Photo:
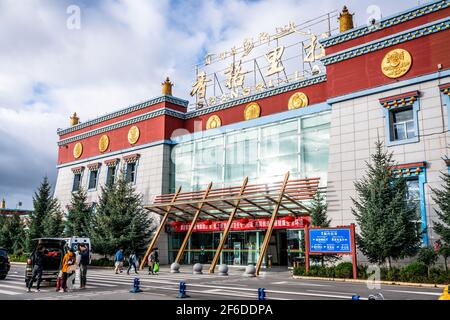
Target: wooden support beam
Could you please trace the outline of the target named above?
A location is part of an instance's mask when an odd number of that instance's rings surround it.
[[[202,209],[200,209],[198,210],[202,211],[200,212],[206,215],[210,216],[215,219],[219,219],[217,217]],[[193,205],[189,204],[188,205],[188,206],[194,208],[195,210],[196,208],[197,210],[198,208]],[[203,203],[201,204],[203,205],[205,204],[205,202]],[[209,203],[206,203],[206,205],[207,204]]]
[[[225,243],[227,240],[230,229],[235,216],[237,211],[238,211],[241,200],[240,199],[235,202],[234,208],[230,215],[226,226],[224,230],[218,247],[215,253],[215,255],[211,264],[209,272],[214,273],[215,268],[219,260],[221,252]],[[244,180],[240,190],[239,195],[240,196],[243,194],[248,183],[248,178],[247,176]]]
[[[284,197],[291,202],[295,204],[303,209],[307,212],[310,212],[309,208],[308,208],[302,204],[295,200],[289,196],[285,194]]]
[[[168,206],[165,214],[162,218],[155,234],[152,239],[144,256],[141,263],[140,267],[141,271],[144,268],[147,261],[148,256],[151,252],[155,245],[158,238],[166,223],[168,219],[168,217],[172,208],[171,206]],[[172,202],[175,202],[178,196],[181,191],[181,185],[177,190],[173,197]]]
[[[272,212],[270,210],[266,209],[252,201],[246,198],[244,200],[248,203],[254,206],[267,213],[271,214]]]
[[[201,210],[207,198],[212,187],[212,183],[211,181],[206,190],[202,200],[199,204],[195,215],[194,216],[190,226],[181,246],[179,251],[175,260],[176,263],[180,263],[181,259],[183,255],[189,239],[192,234],[194,228],[198,218],[201,212]]]
[[[255,219],[255,216],[244,210],[241,208],[236,209],[243,213],[247,215],[248,215],[254,219]],[[225,200],[222,201],[225,203],[226,203],[232,207],[234,207],[234,204],[229,201]],[[242,197],[238,197],[235,201],[239,201],[243,199]]]
[[[267,250],[269,244],[273,229],[277,216],[283,197],[284,192],[287,184],[289,180],[289,178],[290,172],[286,173],[284,181],[280,189],[279,194],[277,201],[277,203],[273,211],[272,216],[267,229],[260,251],[258,259],[256,266],[256,275],[259,275],[263,260]]]

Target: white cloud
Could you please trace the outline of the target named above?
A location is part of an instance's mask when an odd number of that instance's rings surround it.
[[[23,201],[27,207],[31,207],[31,193],[38,185],[43,175],[48,174],[53,182],[56,176],[57,128],[68,126],[69,115],[75,111],[85,120],[158,95],[160,91],[160,84],[168,74],[175,84],[174,92],[178,97],[186,99],[194,76],[194,66],[206,48],[212,52],[219,52],[241,43],[244,38],[258,36],[261,31],[274,31],[275,27],[284,25],[291,20],[298,22],[326,13],[331,8],[340,10],[345,2],[356,12],[358,24],[365,22],[365,9],[372,1],[351,0],[347,1],[280,0],[246,1],[241,0],[211,1],[127,0],[103,1],[0,0],[0,151],[0,195],[5,194],[11,202]],[[72,4],[78,4],[81,9],[81,30],[70,30],[66,29],[67,7]],[[416,4],[413,0],[396,3],[384,0],[379,2],[384,12],[392,13]]]

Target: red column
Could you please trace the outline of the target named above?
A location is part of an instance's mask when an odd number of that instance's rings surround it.
[[[305,269],[307,273],[309,270],[309,241],[310,243],[309,234],[309,228],[307,224],[304,229],[305,237]]]
[[[355,231],[355,224],[351,224],[350,226],[351,234],[351,243],[352,249],[351,247],[352,255],[352,259],[353,275],[353,279],[357,279],[357,254],[356,250]]]

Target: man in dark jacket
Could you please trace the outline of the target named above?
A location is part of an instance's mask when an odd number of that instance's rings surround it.
[[[79,255],[80,253],[80,265],[79,263],[80,269],[80,278],[81,276],[80,283],[80,287],[81,289],[85,289],[87,280],[87,269],[90,262],[90,255],[89,251],[87,247],[83,245],[80,245],[79,250],[80,250]]]
[[[37,290],[39,293],[40,289],[40,285],[42,281],[43,264],[44,256],[47,252],[42,244],[39,244],[35,252],[33,262],[34,264],[32,272],[32,276],[28,283],[28,292],[31,292],[31,289],[33,285],[33,282],[36,281],[36,276],[37,278]]]

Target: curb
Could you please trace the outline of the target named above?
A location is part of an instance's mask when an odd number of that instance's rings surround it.
[[[447,286],[443,284],[414,283],[403,282],[387,281],[374,281],[369,283],[374,283],[387,285],[416,287],[437,288],[444,288]],[[358,283],[368,283],[368,281],[369,280],[355,279],[330,278],[316,277],[293,276],[294,279],[311,280],[335,281],[341,282]]]

